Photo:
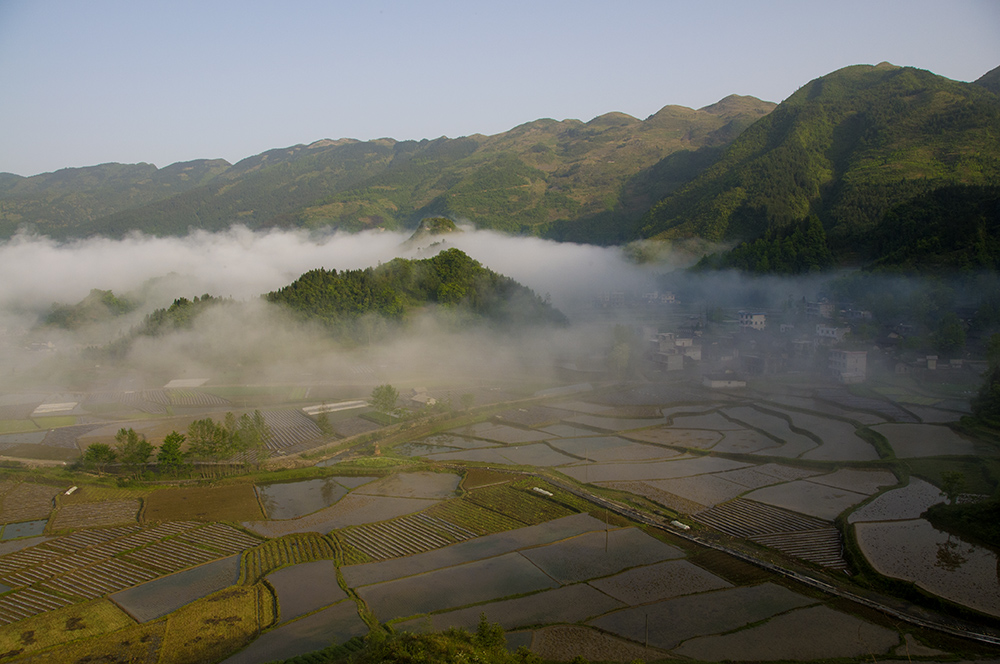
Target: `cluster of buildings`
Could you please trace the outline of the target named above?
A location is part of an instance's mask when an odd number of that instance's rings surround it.
[[[707,335],[702,330],[691,328],[691,335],[659,332],[650,334],[648,356],[653,364],[662,371],[678,371],[699,362],[704,385],[709,387],[728,388],[745,386],[745,377],[759,375],[774,375],[794,372],[823,374],[829,379],[845,384],[865,382],[868,375],[868,351],[845,347],[852,328],[833,324],[832,319],[836,312],[833,303],[821,301],[805,303],[805,325],[800,317],[793,323],[774,321],[769,323],[769,313],[761,310],[741,310],[736,321],[726,320],[726,333]],[[870,312],[851,313],[858,320],[871,319]]]

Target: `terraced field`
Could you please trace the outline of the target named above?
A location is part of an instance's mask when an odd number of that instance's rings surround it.
[[[143,529],[137,525],[103,529],[83,530],[0,557],[0,582],[14,590],[0,598],[0,624],[5,624],[52,609],[108,595],[176,571],[221,558],[258,543],[258,539],[223,524],[206,525],[190,522],[169,522]]]
[[[840,570],[847,569],[841,536],[831,522],[826,521],[751,500],[738,499],[714,507],[692,516],[696,521],[732,536],[747,539],[778,550],[789,555],[832,569]]]
[[[230,401],[219,396],[195,390],[172,388],[165,391],[171,405],[175,407],[184,408],[225,408],[231,405]]]
[[[269,450],[281,450],[322,438],[323,432],[313,420],[297,409],[267,411],[263,413],[265,421],[271,431],[271,439],[266,443]]]
[[[339,535],[346,543],[364,553],[374,560],[382,560],[427,551],[475,537],[477,533],[440,518],[423,513],[418,513],[383,522],[358,526],[340,531]]]

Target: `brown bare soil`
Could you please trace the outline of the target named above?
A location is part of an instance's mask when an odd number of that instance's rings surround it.
[[[461,484],[461,487],[466,490],[470,490],[485,486],[506,482],[514,478],[516,476],[509,473],[498,472],[483,468],[472,467],[468,469],[466,475]]]
[[[53,498],[63,490],[57,487],[30,483],[19,483],[3,496],[0,505],[0,522],[11,523],[36,519],[47,519],[53,508]]]
[[[143,515],[143,522],[192,520],[209,521],[246,521],[261,520],[265,518],[256,497],[253,486],[247,483],[209,487],[188,487],[157,490],[151,493],[146,499],[146,505]]]
[[[87,528],[132,523],[136,523],[140,504],[139,499],[127,499],[125,500],[107,501],[95,503],[84,503],[69,505],[60,508],[53,517],[50,527],[55,531],[70,529]]]

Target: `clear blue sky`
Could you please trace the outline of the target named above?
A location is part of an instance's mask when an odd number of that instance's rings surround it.
[[[413,139],[497,133],[539,117],[588,119],[613,110],[644,118],[668,103],[700,108],[734,92],[779,102],[809,80],[850,64],[887,62],[922,68],[956,80],[973,80],[1000,64],[1000,0],[965,0],[623,1],[388,2],[175,0],[0,0],[0,171],[23,175],[108,162],[150,162],[160,166],[196,158],[223,158],[233,162],[271,148],[340,137]]]

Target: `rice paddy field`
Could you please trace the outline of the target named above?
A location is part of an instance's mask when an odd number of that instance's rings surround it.
[[[969,455],[996,454],[992,447],[964,438],[943,425],[949,411],[855,395],[842,388],[789,388],[761,400],[653,384],[492,410],[481,421],[406,438],[398,433],[383,446],[379,466],[289,472],[279,478],[140,488],[87,485],[65,497],[67,484],[14,476],[0,479],[0,659],[39,662],[132,661],[165,662],[218,661],[258,664],[299,655],[366,634],[376,621],[400,632],[476,627],[482,613],[508,630],[508,642],[553,660],[631,661],[665,659],[779,661],[892,659],[908,652],[949,655],[950,642],[884,618],[713,550],[603,512],[564,488],[566,483],[679,518],[717,541],[739,542],[768,559],[848,582],[839,517],[844,515],[862,554],[878,572],[986,615],[1000,617],[996,553],[935,530],[919,515],[942,498],[933,473],[910,476],[856,433],[866,425],[885,438],[898,459],[931,464],[940,456],[954,457],[953,467],[973,472]],[[0,451],[33,447],[77,453],[84,443],[107,439],[120,425],[97,421],[102,407],[150,419],[134,423],[149,435],[178,427],[177,408],[198,414],[229,406],[235,394],[202,387],[177,387],[81,397],[69,412],[34,412],[53,397],[0,405],[0,415],[35,427],[0,434]],[[313,420],[269,395],[272,450],[290,456],[323,438]],[[358,434],[376,427],[363,419]]]
[[[897,457],[904,458],[947,456],[967,455],[982,456],[997,456],[997,450],[989,446],[963,438],[947,427],[942,425],[911,423],[891,423],[871,427],[876,431],[885,436],[895,452]]]
[[[933,594],[993,616],[1000,616],[1000,575],[998,571],[998,556],[996,552],[935,529],[927,520],[919,519],[885,522],[859,522],[854,524],[858,544],[873,567],[884,575],[910,581]]]

